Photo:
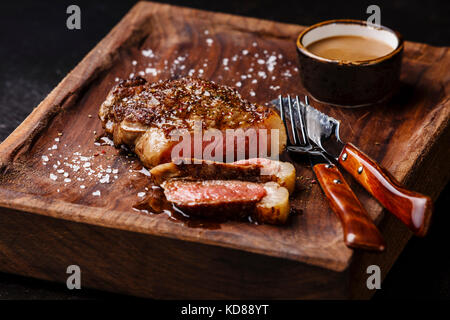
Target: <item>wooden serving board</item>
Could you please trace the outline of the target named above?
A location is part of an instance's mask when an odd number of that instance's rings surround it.
[[[98,108],[117,79],[141,72],[151,82],[190,74],[237,87],[243,96],[254,102],[264,103],[282,94],[305,94],[298,77],[295,38],[304,27],[153,3],[138,3],[0,146],[0,270],[65,283],[67,265],[77,264],[82,268],[82,286],[142,296],[166,298],[312,298],[369,297],[373,292],[366,289],[367,265],[380,265],[383,278],[412,234],[390,214],[385,214],[380,206],[350,178],[346,177],[372,217],[379,225],[388,245],[387,251],[379,254],[352,251],[344,245],[339,221],[330,210],[318,185],[311,182],[312,171],[301,159],[296,165],[299,177],[298,190],[291,203],[303,213],[294,215],[286,226],[255,225],[242,222],[226,222],[215,228],[193,227],[172,219],[165,214],[153,215],[134,211],[132,207],[147,190],[148,179],[137,159],[109,145],[95,145],[95,138],[103,132],[97,116]],[[436,198],[449,178],[449,81],[450,55],[448,49],[407,42],[402,71],[402,85],[397,95],[387,104],[365,109],[331,109],[313,101],[314,106],[342,121],[342,137],[358,146],[385,167],[399,180],[411,188]]]

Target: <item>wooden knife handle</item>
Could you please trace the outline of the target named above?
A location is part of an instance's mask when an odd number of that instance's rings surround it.
[[[379,166],[376,162],[362,152],[356,147],[348,142],[339,156],[339,163],[374,197],[389,211],[397,217],[418,236],[423,236],[427,233],[431,218],[433,205],[430,198],[421,194],[403,188],[398,181],[383,168]]]
[[[360,248],[379,251],[383,251],[385,247],[385,243],[379,231],[370,218],[361,203],[356,197],[340,172],[336,166],[328,164],[316,164],[313,168],[317,178],[329,202],[331,207],[340,219],[343,228],[344,236],[344,241],[347,246],[354,248]]]

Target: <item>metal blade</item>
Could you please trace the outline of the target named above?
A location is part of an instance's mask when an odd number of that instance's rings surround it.
[[[319,111],[308,104],[305,105],[308,138],[332,157],[337,160],[341,152],[344,147],[344,143],[340,140],[339,131],[340,122],[337,120]]]

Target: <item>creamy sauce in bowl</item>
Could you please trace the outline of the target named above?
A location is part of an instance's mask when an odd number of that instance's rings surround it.
[[[350,61],[363,61],[375,59],[387,55],[395,49],[384,42],[368,37],[348,35],[342,35],[340,36],[334,36],[321,39],[313,42],[306,47],[306,49],[315,55],[331,60]]]

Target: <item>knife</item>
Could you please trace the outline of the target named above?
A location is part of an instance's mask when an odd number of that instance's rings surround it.
[[[339,121],[319,111],[306,102],[304,105],[307,128],[307,135],[310,140],[328,155],[335,160],[348,172],[375,198],[379,201],[381,205],[397,217],[411,230],[418,236],[423,236],[427,233],[430,223],[433,205],[430,198],[419,193],[406,189],[385,169],[380,166],[372,159],[352,144],[342,142],[339,136]]]

